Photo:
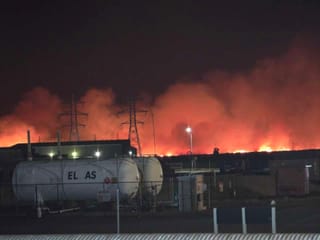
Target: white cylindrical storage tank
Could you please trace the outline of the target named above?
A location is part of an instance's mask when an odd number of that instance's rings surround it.
[[[137,163],[141,176],[142,185],[145,191],[150,193],[154,193],[158,194],[161,191],[163,182],[163,172],[161,164],[159,160],[155,157],[137,157],[132,159]]]
[[[40,161],[22,162],[17,165],[13,173],[12,181],[14,193],[18,201],[31,202],[39,202],[61,200],[96,200],[99,193],[104,193],[110,201],[114,200],[116,196],[116,189],[119,187],[121,199],[132,198],[136,196],[139,187],[140,175],[136,164],[131,158],[114,158],[116,159],[98,160],[82,160],[80,159],[74,160]]]

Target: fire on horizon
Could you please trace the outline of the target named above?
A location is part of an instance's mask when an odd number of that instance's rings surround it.
[[[320,75],[319,58],[314,50],[299,46],[291,46],[287,53],[282,56],[258,62],[254,68],[245,72],[231,73],[220,71],[214,71],[204,74],[202,78],[188,83],[181,81],[167,88],[166,92],[156,98],[154,102],[138,102],[137,107],[152,109],[154,120],[148,112],[137,116],[144,124],[138,126],[143,154],[174,155],[187,153],[189,149],[189,139],[185,129],[189,124],[192,128],[194,153],[211,153],[216,146],[223,152],[290,150],[320,148],[320,139],[318,131],[320,120]],[[25,94],[10,115],[0,116],[0,147],[9,146],[26,141],[26,130],[30,129],[33,142],[46,141],[55,141],[56,132],[61,125],[56,116],[63,111],[62,100],[47,89],[38,87]],[[128,131],[127,126],[120,126],[127,116],[118,117],[117,112],[124,107],[117,104],[112,89],[98,89],[94,88],[88,90],[78,101],[85,103],[79,106],[79,110],[89,114],[88,119],[82,120],[86,126],[79,129],[81,140],[123,139],[127,138]],[[68,129],[62,135],[64,141],[68,141]]]

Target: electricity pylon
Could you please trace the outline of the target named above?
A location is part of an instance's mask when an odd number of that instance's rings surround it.
[[[129,113],[129,121],[122,122],[121,125],[125,124],[129,124],[128,138],[133,145],[137,146],[138,150],[138,155],[141,156],[142,154],[141,145],[138,130],[137,124],[144,124],[144,122],[142,121],[137,120],[137,113],[145,113],[149,111],[145,110],[137,110],[136,107],[136,103],[134,99],[130,99],[132,100],[129,100],[129,105],[128,109],[122,111],[117,114],[121,114],[127,112]]]
[[[89,113],[79,112],[77,109],[78,104],[74,102],[74,95],[72,95],[72,99],[71,104],[69,107],[66,111],[59,114],[59,119],[62,117],[66,116],[69,117],[69,124],[66,124],[61,127],[69,127],[70,129],[69,136],[69,140],[72,141],[78,141],[80,140],[79,127],[85,127],[85,124],[81,123],[79,123],[78,118],[79,116],[83,117],[87,117]]]

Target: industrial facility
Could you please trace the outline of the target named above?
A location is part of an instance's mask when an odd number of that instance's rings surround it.
[[[318,184],[320,180],[319,166],[320,150],[309,150],[274,152],[228,153],[220,154],[217,150],[210,154],[197,155],[191,154],[167,157],[151,156],[139,157],[136,148],[132,147],[129,140],[108,140],[102,141],[55,142],[18,144],[13,146],[0,149],[0,163],[1,193],[0,198],[1,208],[7,208],[27,206],[50,210],[49,206],[65,206],[71,203],[73,208],[75,203],[103,205],[116,202],[118,188],[119,198],[125,209],[146,209],[154,211],[158,209],[175,209],[182,212],[195,211],[201,211],[212,208],[218,201],[229,199],[271,198],[289,196],[306,196],[319,193],[320,189]]]

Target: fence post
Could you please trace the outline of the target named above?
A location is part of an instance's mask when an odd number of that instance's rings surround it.
[[[218,233],[218,229],[217,216],[217,208],[213,208],[213,223],[214,233],[217,234]]]
[[[246,212],[245,207],[243,207],[241,208],[242,216],[242,230],[243,234],[247,234],[247,230],[246,217]]]
[[[275,234],[276,232],[276,203],[273,199],[271,202],[271,211],[272,227],[272,233]]]
[[[117,209],[117,234],[121,233],[120,232],[120,215],[119,210],[120,206],[118,205],[120,205],[119,196],[119,189],[118,187],[116,191]]]

